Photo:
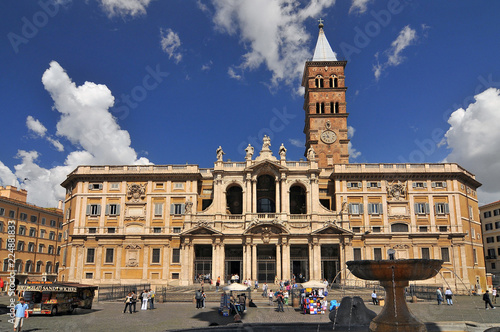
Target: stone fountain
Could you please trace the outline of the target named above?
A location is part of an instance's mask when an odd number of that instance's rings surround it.
[[[409,284],[409,280],[423,280],[431,278],[438,274],[443,263],[443,260],[419,259],[403,259],[397,260],[392,259],[388,260],[368,260],[350,261],[346,263],[353,275],[361,279],[368,280],[378,280],[385,289],[386,295],[385,304],[381,312],[371,322],[369,328],[373,332],[378,331],[419,332],[427,331],[425,324],[414,316],[410,311],[407,305],[405,297],[405,289]],[[393,254],[389,253],[389,257],[393,259]]]

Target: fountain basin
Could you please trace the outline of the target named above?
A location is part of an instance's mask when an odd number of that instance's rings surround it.
[[[443,260],[425,259],[401,259],[399,260],[369,260],[349,261],[346,263],[352,274],[361,279],[367,280],[390,281],[398,281],[423,280],[431,278],[438,274],[443,263]]]

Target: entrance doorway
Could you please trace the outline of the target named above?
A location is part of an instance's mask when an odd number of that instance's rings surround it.
[[[193,278],[194,282],[201,282],[201,280],[208,280],[212,278],[211,274],[212,270],[212,245],[194,245],[194,251],[195,255],[194,262],[194,274]]]
[[[257,278],[260,283],[266,282],[267,283],[273,283],[276,275],[276,247],[273,245],[259,245],[257,248]]]
[[[243,245],[225,245],[225,280],[230,284],[231,276],[238,275],[239,282],[243,281],[242,280],[243,274]]]
[[[295,275],[295,282],[300,283],[305,281],[309,279],[309,264],[308,245],[291,245],[290,248],[291,272],[292,280]]]
[[[327,279],[330,284],[335,277],[339,270],[339,263],[340,259],[339,254],[339,245],[321,245],[321,266],[322,270],[321,273],[322,279]],[[340,278],[337,278],[336,282],[340,282]]]

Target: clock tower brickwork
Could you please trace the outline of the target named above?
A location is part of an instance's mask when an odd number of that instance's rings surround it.
[[[346,89],[344,71],[347,61],[308,61],[305,66],[302,84],[305,88],[305,96],[304,109],[306,114],[304,132],[306,135],[306,154],[310,147],[314,148],[319,168],[329,168],[336,164],[346,164],[349,162],[348,145],[349,140],[347,134],[347,117],[345,95]]]

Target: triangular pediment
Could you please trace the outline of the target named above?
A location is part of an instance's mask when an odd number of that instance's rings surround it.
[[[185,236],[187,235],[191,236],[196,235],[222,235],[222,233],[208,226],[202,225],[200,225],[185,231],[181,233],[181,236]]]
[[[338,226],[334,223],[328,223],[328,224],[321,228],[312,232],[311,234],[316,235],[347,235],[351,236],[355,234],[354,233]]]
[[[278,163],[280,162],[275,162],[268,160],[264,160],[255,163],[252,165],[246,168],[245,170],[250,171],[257,171],[263,169],[268,168],[272,169],[276,171],[283,170],[288,170],[288,168]]]

